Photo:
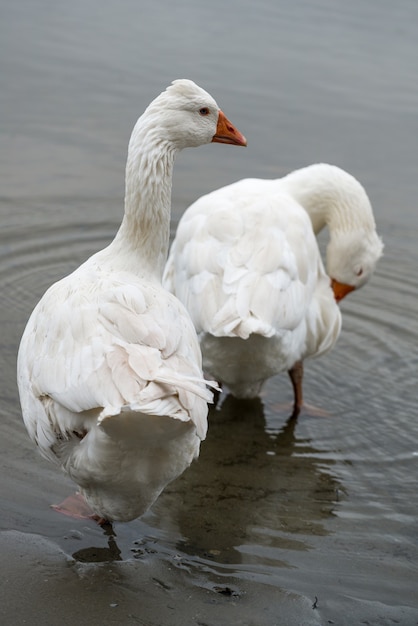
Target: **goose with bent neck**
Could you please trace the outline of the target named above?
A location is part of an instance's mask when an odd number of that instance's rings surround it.
[[[54,508],[62,512],[79,517],[93,517],[99,521],[128,521],[141,515],[150,507],[167,484],[180,475],[199,454],[200,443],[206,435],[208,404],[212,397],[202,373],[201,356],[194,327],[184,306],[161,286],[161,276],[168,250],[173,162],[178,150],[213,142],[246,145],[246,140],[227,119],[209,94],[189,80],[177,80],[152,102],[135,125],[129,145],[126,172],[125,215],[113,242],[91,257],[71,274],[51,286],[34,309],[22,337],[18,357],[18,382],[23,418],[29,434],[44,457],[61,467],[78,485],[80,492]]]
[[[315,236],[327,225],[330,237],[327,249],[327,271],[331,279],[331,283],[337,303],[350,292],[363,286],[369,279],[383,250],[382,242],[376,233],[376,225],[371,204],[364,188],[352,175],[338,167],[325,164],[316,164],[292,172],[278,182],[306,211],[310,217]]]
[[[377,234],[372,209],[365,190],[353,176],[338,167],[326,164],[315,164],[291,173],[280,179],[244,179],[203,196],[187,209],[180,220],[163,276],[163,282],[187,307],[197,330],[202,350],[204,370],[225,386],[238,398],[249,398],[259,395],[266,380],[283,371],[288,371],[292,382],[294,399],[291,416],[296,417],[303,406],[302,382],[304,358],[323,355],[335,345],[341,330],[341,314],[337,303],[349,292],[364,285],[372,274],[384,247]],[[324,267],[315,234],[327,225],[330,237],[327,252],[327,272]]]

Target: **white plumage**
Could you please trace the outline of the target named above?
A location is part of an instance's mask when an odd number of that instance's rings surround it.
[[[337,167],[325,164],[314,164],[276,180],[245,179],[203,196],[188,208],[180,220],[162,281],[186,306],[196,327],[202,349],[204,370],[226,385],[234,396],[245,398],[257,396],[265,380],[283,371],[289,371],[294,388],[294,417],[298,414],[302,405],[302,363],[305,358],[322,354],[334,346],[341,330],[341,316],[337,302],[349,291],[364,284],[373,272],[383,246],[377,234],[371,205],[364,189],[354,177]],[[330,239],[327,251],[327,273],[324,268],[315,236],[326,224],[329,228]]]
[[[198,454],[207,429],[207,402],[213,398],[202,375],[200,351],[194,327],[184,306],[161,286],[161,278],[168,251],[173,156],[181,149],[214,141],[245,146],[245,139],[225,117],[211,96],[191,81],[179,79],[150,104],[135,126],[130,140],[126,170],[125,214],[120,229],[110,245],[90,258],[73,273],[50,287],[32,313],[22,338],[18,356],[18,383],[24,421],[30,436],[45,457],[61,466],[79,486],[82,495],[97,517],[108,520],[130,520],[144,513],[168,483],[181,474]]]

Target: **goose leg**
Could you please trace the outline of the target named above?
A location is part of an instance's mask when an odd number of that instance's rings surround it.
[[[288,372],[290,378],[292,383],[294,394],[294,398],[293,411],[289,419],[296,419],[302,411],[306,414],[313,416],[324,417],[330,417],[329,413],[321,408],[304,403],[302,387],[304,368],[302,360],[296,362]]]
[[[294,399],[293,410],[290,418],[296,419],[300,412],[303,404],[303,393],[302,389],[303,375],[303,361],[299,359],[288,371],[288,372],[292,385],[294,393]]]

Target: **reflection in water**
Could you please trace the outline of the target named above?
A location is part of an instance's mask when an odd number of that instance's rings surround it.
[[[263,405],[260,399],[241,401],[229,395],[219,408],[212,408],[209,414],[209,430],[199,458],[184,474],[165,490],[149,514],[131,524],[106,525],[101,528],[93,524],[83,528],[82,539],[91,545],[75,551],[69,550],[71,538],[67,536],[63,549],[80,563],[100,563],[120,561],[127,559],[147,560],[155,554],[161,559],[167,559],[177,567],[186,562],[181,555],[189,555],[195,564],[200,561],[227,564],[253,564],[265,567],[290,567],[289,551],[305,551],[311,548],[310,537],[329,534],[324,522],[333,514],[341,486],[330,470],[335,461],[322,458],[324,452],[314,448],[309,438],[297,437],[298,420],[287,419],[280,429],[274,431],[266,425]]]
[[[272,435],[266,431],[263,406],[261,400],[239,401],[229,395],[219,409],[212,409],[209,415],[209,430],[207,438],[201,447],[200,457],[173,485],[168,487],[155,508],[158,517],[169,515],[174,517],[183,538],[177,545],[178,550],[225,563],[250,562],[261,559],[263,563],[274,561],[275,566],[287,564],[283,557],[285,550],[305,550],[309,548],[309,536],[328,534],[323,521],[333,514],[339,486],[329,470],[332,461],[318,460],[319,452],[311,445],[310,440],[296,437],[297,421],[289,419],[278,433]]]
[[[121,551],[116,542],[116,535],[111,524],[107,524],[102,527],[105,535],[108,541],[108,547],[90,547],[81,549],[73,553],[72,556],[76,561],[86,563],[95,563],[104,562],[121,561],[122,559]]]

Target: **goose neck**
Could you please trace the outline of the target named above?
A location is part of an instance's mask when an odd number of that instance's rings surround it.
[[[295,198],[305,209],[310,217],[315,234],[319,233],[326,225],[329,229],[330,233],[338,231],[352,231],[358,229],[373,230],[375,226],[373,214],[369,200],[363,187],[354,177],[337,167],[319,164],[294,172],[288,176],[292,194]]]
[[[122,246],[124,250],[136,263],[140,264],[141,272],[145,272],[161,277],[168,254],[171,210],[171,197],[173,166],[175,154],[175,150],[168,142],[162,141],[148,132],[145,136],[141,133],[134,133],[129,146],[125,181],[125,211],[123,220],[114,242],[116,246]]]

